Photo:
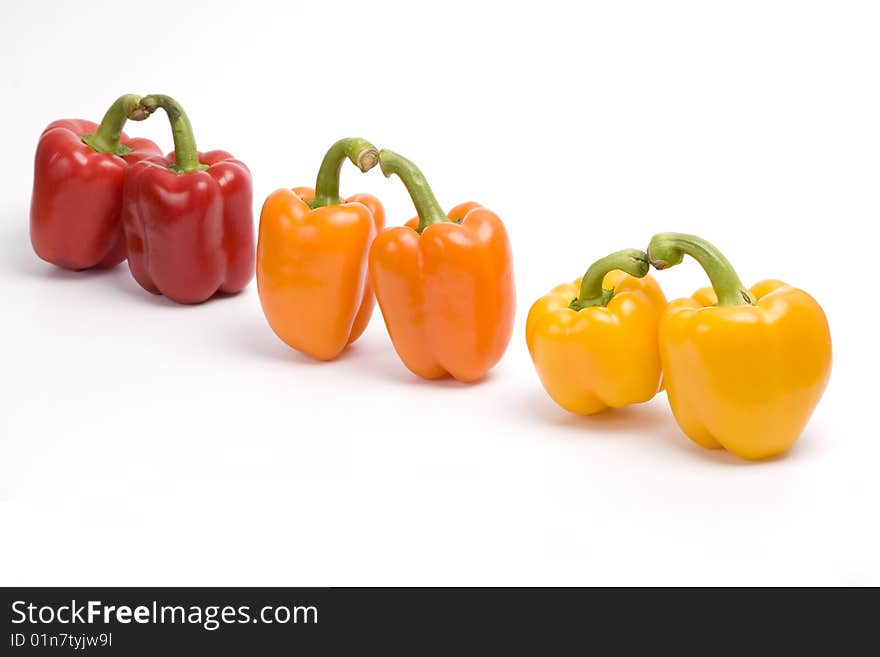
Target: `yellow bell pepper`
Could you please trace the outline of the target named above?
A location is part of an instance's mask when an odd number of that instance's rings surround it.
[[[673,301],[662,315],[659,331],[660,352],[669,402],[680,428],[695,442],[707,448],[724,448],[745,459],[760,459],[786,452],[798,438],[825,390],[830,375],[832,352],[829,325],[821,307],[808,293],[775,280],[762,281],[747,291],[725,257],[712,245],[697,236],[665,232],[653,237],[647,251],[651,264],[660,270],[680,263],[686,253],[696,259],[708,275],[713,288],[698,291],[692,298]]]
[[[610,407],[620,407],[650,400],[660,388],[661,372],[657,335],[659,319],[667,302],[658,284],[648,273],[649,266],[645,252],[629,249],[612,254],[592,265],[582,279],[556,287],[533,304],[528,315],[526,330],[527,344],[536,369],[544,387],[554,401],[570,412],[587,415],[597,413]]]

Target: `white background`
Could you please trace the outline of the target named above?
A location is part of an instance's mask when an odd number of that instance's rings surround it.
[[[0,583],[29,585],[656,584],[880,584],[877,277],[880,161],[880,19],[871,2],[484,3],[474,2],[161,2],[5,3],[0,29],[2,155],[0,162],[0,288],[2,292],[0,412]],[[290,350],[273,335],[261,313],[254,283],[236,297],[185,308],[141,291],[123,265],[108,273],[69,273],[42,262],[30,250],[27,225],[33,153],[40,130],[55,117],[98,118],[119,93],[170,93],[186,106],[201,149],[225,148],[249,164],[254,174],[256,208],[274,187],[311,184],[326,147],[342,136],[361,136],[405,154],[422,166],[443,206],[478,199],[506,220],[514,248],[518,295],[517,326],[507,356],[482,384],[416,380],[397,360],[377,311],[365,336],[337,362],[319,365]],[[756,465],[697,447],[680,433],[662,395],[649,404],[591,418],[569,416],[546,397],[529,361],[522,330],[530,302],[614,249],[645,246],[654,231],[697,232],[722,247],[747,283],[773,276],[807,289],[823,304],[831,324],[836,359],[829,389],[801,439],[788,456]],[[400,182],[345,168],[343,192],[371,191],[385,200],[390,226],[414,214]],[[691,262],[659,276],[670,299],[706,284],[698,266]],[[129,129],[172,149],[164,114]]]

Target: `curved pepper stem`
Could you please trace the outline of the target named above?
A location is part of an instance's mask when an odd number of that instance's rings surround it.
[[[339,193],[340,175],[342,166],[346,158],[348,159],[363,172],[367,172],[379,162],[379,151],[369,142],[360,138],[346,138],[338,141],[329,149],[323,160],[317,176],[314,200],[309,204],[312,209],[327,206],[338,205],[342,202]]]
[[[118,98],[110,107],[105,114],[95,133],[81,136],[82,141],[97,152],[113,154],[121,157],[131,152],[131,148],[120,143],[120,137],[126,121],[130,119],[139,121],[148,117],[149,113],[144,111],[141,107],[141,97],[133,94],[126,94]]]
[[[208,165],[200,164],[198,154],[191,124],[181,105],[168,95],[152,94],[141,98],[140,107],[149,114],[161,107],[167,114],[172,130],[176,162],[168,167],[174,172],[180,174],[208,169]]]
[[[651,265],[660,270],[680,264],[684,255],[689,255],[695,259],[705,271],[715,292],[719,306],[754,305],[755,301],[750,293],[740,280],[731,264],[715,246],[698,236],[679,233],[659,233],[652,238],[647,250],[648,258]]]
[[[570,303],[569,307],[577,311],[594,306],[607,306],[614,294],[614,289],[603,289],[603,281],[607,273],[616,270],[621,270],[634,277],[641,278],[647,274],[650,268],[648,257],[645,252],[635,249],[624,249],[611,254],[597,261],[590,266],[582,279],[579,296]]]
[[[390,150],[384,149],[379,152],[379,162],[381,170],[385,177],[390,177],[393,173],[399,177],[407,189],[419,216],[419,224],[416,230],[421,233],[432,224],[447,221],[451,221],[443,211],[424,176],[417,166],[409,160]]]

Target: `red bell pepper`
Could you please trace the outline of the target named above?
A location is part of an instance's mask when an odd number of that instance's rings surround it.
[[[231,294],[241,291],[252,278],[255,268],[255,244],[253,220],[251,175],[247,166],[224,151],[197,152],[190,121],[179,104],[169,96],[151,95],[141,99],[141,106],[150,113],[162,107],[168,116],[173,133],[175,150],[170,156],[148,158],[132,166],[126,176],[123,198],[123,220],[130,270],[138,283],[151,293],[162,294],[179,303],[202,303],[218,292]]]
[[[127,119],[140,120],[149,116],[140,105],[140,96],[124,95],[114,102],[99,125],[87,120],[65,119],[52,122],[44,131],[39,140],[35,157],[33,190],[30,213],[30,235],[33,249],[40,258],[58,266],[76,270],[113,267],[125,259],[125,246],[121,221],[121,210],[124,175],[129,166],[149,156],[162,155],[159,147],[148,139],[130,139],[121,131]]]

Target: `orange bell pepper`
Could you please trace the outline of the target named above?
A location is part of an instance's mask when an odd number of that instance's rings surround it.
[[[661,369],[657,333],[660,317],[666,306],[666,299],[656,280],[648,274],[649,266],[645,252],[627,249],[612,254],[594,263],[580,280],[558,286],[535,302],[529,312],[526,328],[527,345],[537,372],[546,391],[563,408],[576,414],[591,415],[609,408],[650,401],[661,387]]]
[[[391,151],[381,150],[379,158],[381,169],[386,178],[395,173],[407,188],[419,215],[406,225],[385,230],[375,240],[369,256],[370,275],[387,328],[397,353],[407,368],[417,375],[430,380],[449,375],[465,383],[481,379],[503,356],[512,334],[515,302],[511,248],[504,224],[495,213],[475,203],[465,203],[444,214],[423,175],[413,163]]]
[[[380,201],[372,195],[360,194],[342,200],[339,195],[339,178],[343,162],[347,158],[365,173],[378,161],[378,150],[363,139],[342,139],[330,148],[319,170],[315,189],[304,187],[276,190],[266,199],[261,212],[256,266],[259,296],[264,313],[272,329],[288,345],[319,360],[332,360],[364,332],[376,303],[369,282],[367,260],[370,246],[377,233],[384,227],[385,214]]]
[[[832,355],[831,337],[826,317],[818,303],[805,292],[778,281],[764,281],[747,290],[726,258],[711,244],[696,236],[676,233],[663,233],[653,237],[647,251],[651,264],[660,269],[679,264],[686,253],[696,259],[708,275],[713,288],[701,290],[691,298],[672,301],[662,315],[659,330],[660,353],[669,402],[679,426],[689,438],[701,446],[714,449],[723,448],[745,459],[759,459],[781,454],[790,448],[799,436],[823,394],[830,375]]]

